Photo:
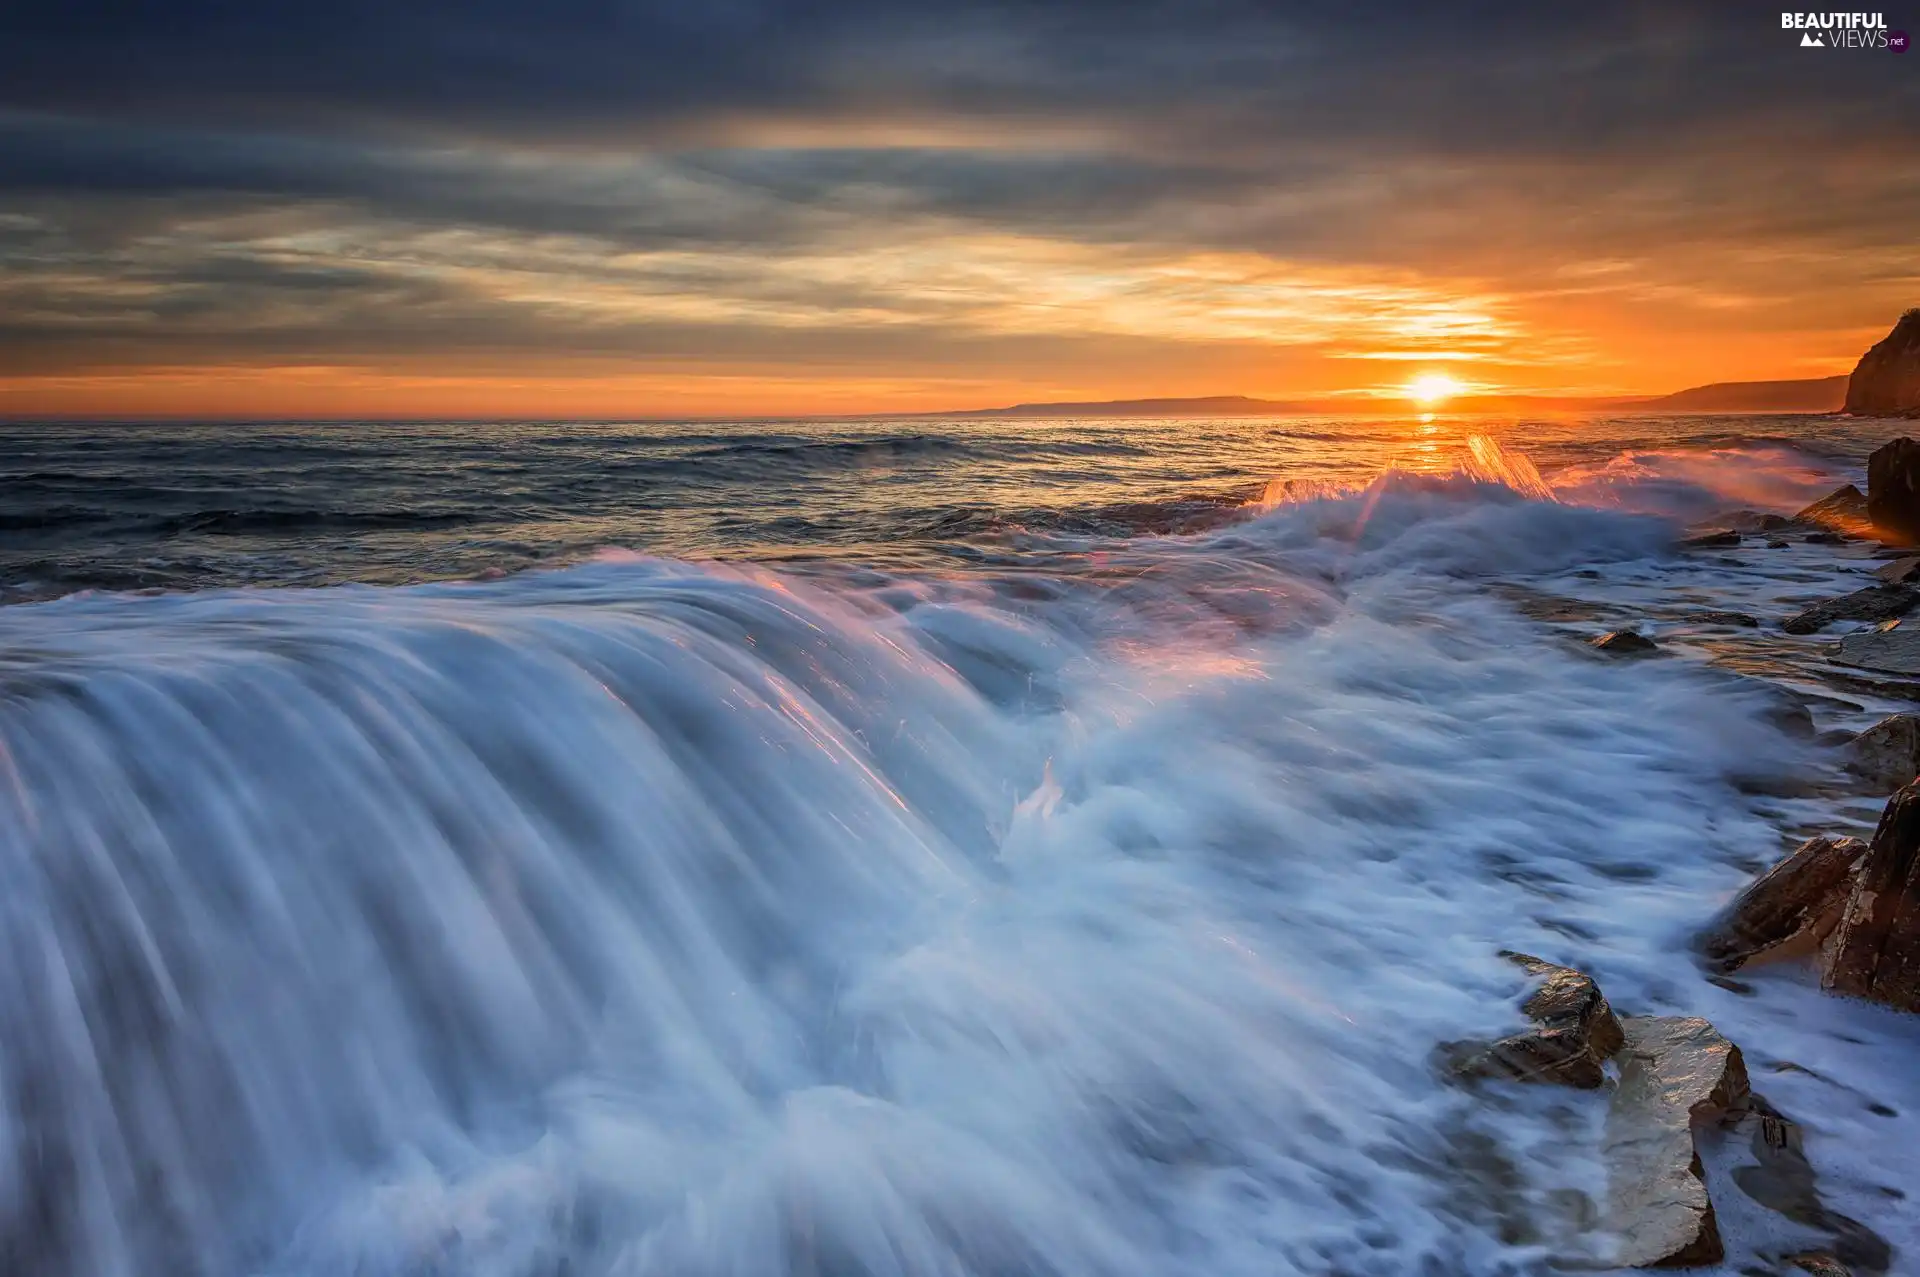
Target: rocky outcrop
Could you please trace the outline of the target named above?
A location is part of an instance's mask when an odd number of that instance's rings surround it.
[[[1920,590],[1904,585],[1876,585],[1812,605],[1783,622],[1782,627],[1786,633],[1798,635],[1812,634],[1832,623],[1843,620],[1878,622],[1902,617],[1920,603]]]
[[[1836,655],[1836,663],[1884,673],[1920,676],[1920,628],[1903,626],[1892,630],[1845,635],[1841,638]]]
[[[1888,563],[1876,570],[1874,574],[1881,582],[1891,585],[1907,584],[1915,581],[1916,576],[1920,576],[1920,556],[1906,556]]]
[[[1869,455],[1868,468],[1867,516],[1876,536],[1901,544],[1920,543],[1920,444],[1903,436],[1884,445]]]
[[[1588,641],[1595,650],[1614,656],[1650,655],[1658,650],[1658,644],[1635,631],[1627,630],[1611,631]]]
[[[1809,505],[1793,516],[1793,523],[1808,525],[1862,535],[1870,531],[1867,497],[1855,485],[1849,484],[1837,489],[1826,497]]]
[[[1544,983],[1522,1005],[1521,1011],[1535,1022],[1536,1028],[1489,1044],[1460,1043],[1445,1049],[1450,1069],[1459,1075],[1561,1084],[1586,1089],[1598,1088],[1606,1081],[1602,1063],[1620,1049],[1624,1039],[1621,1026],[1595,981],[1583,973],[1524,954],[1508,952],[1501,955]]]
[[[1868,416],[1894,416],[1920,413],[1920,307],[1905,311],[1888,335],[1868,350],[1861,358],[1849,379],[1844,411],[1850,414]]]
[[[1844,912],[1824,946],[1822,985],[1832,991],[1871,999],[1908,1011],[1920,1011],[1920,782],[1903,788],[1888,802],[1857,876]]]
[[[1847,770],[1881,793],[1890,793],[1920,778],[1920,714],[1900,713],[1888,717],[1856,735],[1848,746],[1845,764]]]
[[[1701,950],[1718,969],[1728,973],[1755,961],[1813,956],[1838,924],[1851,894],[1854,873],[1869,847],[1858,838],[1813,837],[1747,887],[1700,939]]]
[[[1608,1174],[1607,1229],[1616,1242],[1613,1263],[1628,1267],[1677,1267],[1718,1263],[1725,1254],[1695,1143],[1694,1126],[1724,1113],[1748,1094],[1748,1080],[1740,1051],[1703,1018],[1653,1017],[1622,1020],[1626,1044],[1618,1057],[1622,1073],[1609,1105],[1603,1148]]]

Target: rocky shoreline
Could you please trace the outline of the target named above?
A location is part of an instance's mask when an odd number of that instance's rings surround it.
[[[1700,1017],[1619,1015],[1591,975],[1525,954],[1504,953],[1533,983],[1519,1008],[1529,1026],[1500,1039],[1442,1044],[1434,1066],[1459,1085],[1542,1084],[1606,1092],[1607,1110],[1599,1152],[1609,1180],[1604,1214],[1557,1263],[1572,1268],[1684,1268],[1722,1264],[1728,1255],[1702,1154],[1733,1139],[1749,1147],[1750,1161],[1728,1176],[1743,1196],[1822,1241],[1815,1246],[1747,1246],[1770,1266],[1740,1271],[1842,1277],[1893,1272],[1893,1248],[1868,1226],[1828,1207],[1802,1151],[1800,1127],[1753,1089],[1739,1047]],[[1920,709],[1889,714],[1863,730],[1817,732],[1807,705],[1821,697],[1802,690],[1781,701],[1774,725],[1828,750],[1834,776],[1812,785],[1887,800],[1871,840],[1834,832],[1814,834],[1752,880],[1717,917],[1703,918],[1694,948],[1709,980],[1739,992],[1734,974],[1765,963],[1802,963],[1826,992],[1920,1014]],[[1794,668],[1851,707],[1863,688],[1876,697],[1920,702],[1920,666],[1920,624],[1904,625],[1920,603],[1920,444],[1898,438],[1873,453],[1866,494],[1849,484],[1791,517],[1742,512],[1681,540],[1683,555],[1754,546],[1820,545],[1871,573],[1869,583],[1775,619],[1709,609],[1685,617],[1692,629],[1750,632],[1749,644],[1817,636],[1844,622],[1860,627],[1839,637],[1822,662],[1800,659]],[[1584,640],[1597,660],[1640,660],[1673,654],[1661,640],[1627,624]],[[1578,601],[1529,593],[1517,601],[1528,614],[1562,625],[1582,618]]]

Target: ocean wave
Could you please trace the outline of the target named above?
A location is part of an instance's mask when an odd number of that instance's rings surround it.
[[[1639,1008],[1669,1004],[1672,938],[1776,836],[1740,783],[1798,756],[1690,668],[1585,660],[1457,580],[1463,573],[1651,551],[1663,521],[1529,500],[1484,482],[1396,477],[1365,493],[1254,512],[1226,529],[1030,559],[1024,568],[920,575],[822,567],[805,575],[614,555],[577,567],[473,584],[71,599],[1,612],[0,716],[0,1084],[0,1254],[9,1273],[640,1275],[1496,1273],[1545,1261],[1512,1222],[1597,1181],[1555,1096],[1515,1096],[1499,1132],[1536,1150],[1522,1167],[1462,1157],[1488,1140],[1472,1107],[1425,1068],[1434,1041],[1493,1029],[1519,984],[1495,951],[1513,945],[1583,962]],[[1632,834],[1594,815],[1632,804]]]

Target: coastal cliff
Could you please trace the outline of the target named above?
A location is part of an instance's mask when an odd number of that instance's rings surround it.
[[[1888,335],[1864,354],[1849,379],[1844,411],[1850,414],[1870,416],[1920,416],[1920,306],[1905,312]]]

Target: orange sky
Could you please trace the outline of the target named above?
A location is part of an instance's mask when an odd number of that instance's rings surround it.
[[[1365,405],[1435,371],[1480,394],[1653,395],[1710,382],[1843,374],[1919,295],[1920,66],[1894,56],[1822,59],[1753,16],[1609,4],[1565,12],[1520,7],[1483,30],[1400,5],[1388,39],[1315,9],[1224,2],[1193,21],[1157,5],[873,10],[853,0],[825,0],[805,24],[755,9],[757,45],[730,29],[674,26],[612,43],[530,8],[394,27],[377,46],[350,32],[263,21],[210,42],[171,22],[127,40],[144,55],[88,72],[103,51],[71,24],[0,45],[0,413],[11,416],[490,417],[852,414],[975,408],[1036,401],[1229,394]],[[397,57],[435,69],[431,95],[390,74]],[[291,84],[283,71],[322,51],[323,78]],[[525,58],[471,62],[475,50],[510,48]]]

